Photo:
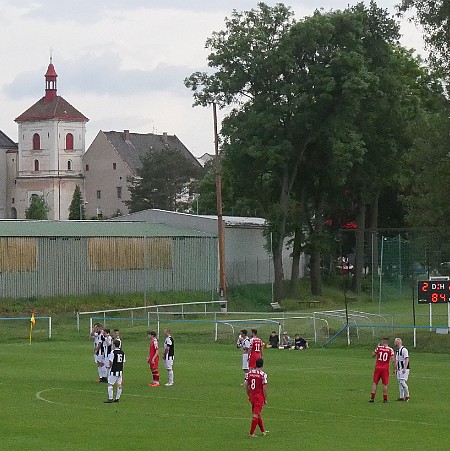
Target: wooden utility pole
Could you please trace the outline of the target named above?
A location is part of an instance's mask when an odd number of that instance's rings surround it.
[[[216,183],[217,201],[218,236],[219,266],[219,298],[225,302],[221,304],[221,308],[226,310],[227,294],[225,266],[225,253],[224,230],[223,220],[222,201],[222,170],[220,158],[218,135],[217,110],[215,101],[212,105],[213,107],[214,134],[215,154]]]

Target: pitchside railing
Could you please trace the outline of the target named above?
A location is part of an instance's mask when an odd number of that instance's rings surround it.
[[[0,336],[4,333],[6,338],[29,338],[30,328],[30,315],[25,317],[10,317],[0,318]],[[33,337],[37,338],[45,336],[49,339],[52,337],[52,317],[48,316],[35,316],[35,324],[33,327]]]
[[[136,318],[148,317],[148,313],[154,313],[157,315],[166,312],[170,309],[174,309],[178,313],[182,315],[196,309],[200,311],[201,314],[207,314],[215,311],[219,308],[226,310],[226,304],[222,301],[208,301],[204,302],[197,302],[179,303],[152,305],[137,307],[115,309],[111,309],[91,311],[77,312],[77,331],[80,331],[80,323],[83,316],[95,315],[96,319],[105,323],[108,319],[121,320],[121,318],[131,318],[132,322]],[[92,330],[92,325],[90,322],[90,330]],[[199,312],[195,312],[195,314],[199,314]],[[126,316],[127,312],[129,316]]]

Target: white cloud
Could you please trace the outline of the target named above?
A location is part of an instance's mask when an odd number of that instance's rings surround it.
[[[233,8],[244,10],[257,7],[257,0],[137,0],[80,0],[76,2],[65,0],[0,0],[2,15],[2,70],[0,74],[0,128],[14,140],[17,135],[17,126],[12,120],[44,95],[44,78],[51,47],[53,51],[53,60],[58,75],[58,92],[90,119],[86,141],[90,143],[100,129],[109,130],[129,129],[138,132],[166,131],[177,136],[197,155],[213,151],[211,110],[192,107],[191,93],[183,85],[183,79],[194,71],[205,69],[207,53],[203,45],[213,31],[223,29],[224,17],[230,15]],[[310,13],[321,4],[327,10],[345,8],[349,0],[296,0],[289,2],[298,19]],[[420,35],[411,24],[404,24],[405,36],[402,42],[407,47],[421,47]],[[382,0],[379,4],[393,11],[398,0]],[[272,5],[278,2],[267,1]]]

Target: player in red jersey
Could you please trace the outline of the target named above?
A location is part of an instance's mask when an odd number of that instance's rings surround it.
[[[255,363],[257,369],[251,369],[246,375],[245,387],[249,400],[252,405],[252,420],[250,432],[250,437],[256,437],[254,433],[257,425],[258,425],[263,435],[265,435],[269,432],[265,430],[261,416],[263,405],[265,405],[267,400],[267,374],[262,370],[263,366],[263,358],[258,358]]]
[[[256,368],[256,360],[262,358],[262,352],[263,344],[262,339],[258,338],[256,329],[251,329],[251,336],[250,345],[248,353],[249,355],[249,368],[252,369]]]
[[[379,380],[381,379],[383,391],[383,401],[385,404],[388,400],[388,393],[389,373],[390,363],[392,362],[394,373],[395,371],[395,354],[392,348],[388,347],[388,338],[383,338],[381,342],[377,347],[371,356],[376,359],[376,367],[375,365],[371,397],[369,402],[374,402],[377,388]]]
[[[158,370],[159,363],[158,342],[155,331],[148,331],[147,334],[150,341],[148,362],[150,366],[150,370],[153,378],[152,383],[148,385],[154,387],[159,386],[159,368]]]

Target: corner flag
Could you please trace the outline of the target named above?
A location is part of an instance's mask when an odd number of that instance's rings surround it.
[[[32,338],[32,333],[33,325],[34,327],[36,321],[35,319],[35,315],[33,312],[30,319],[30,330],[29,343],[31,346]]]

